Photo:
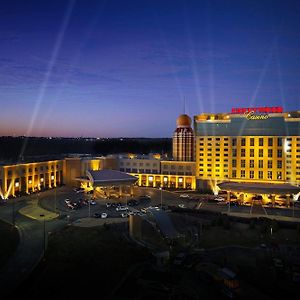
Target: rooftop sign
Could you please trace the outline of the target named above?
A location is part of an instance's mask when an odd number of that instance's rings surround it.
[[[260,107],[242,108],[232,108],[231,113],[232,114],[240,114],[257,113],[281,113],[283,112],[283,108],[280,106],[276,106],[278,107]]]

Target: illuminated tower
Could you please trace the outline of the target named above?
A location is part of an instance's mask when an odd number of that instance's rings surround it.
[[[177,118],[176,122],[177,126],[174,132],[173,137],[173,159],[177,161],[194,161],[194,133],[192,128],[191,127],[191,119],[188,115],[184,114],[182,114]]]

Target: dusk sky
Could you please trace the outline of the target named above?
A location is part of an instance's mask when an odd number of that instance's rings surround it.
[[[120,137],[172,137],[177,116],[184,112],[184,99],[186,99],[186,112],[192,117],[203,112],[230,112],[232,107],[267,106],[283,106],[284,110],[300,110],[300,1],[278,0],[226,0],[220,1],[134,0],[79,0],[75,1],[59,0],[18,1],[1,0],[0,8],[0,135]]]

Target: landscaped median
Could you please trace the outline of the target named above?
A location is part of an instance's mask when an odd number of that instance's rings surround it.
[[[49,211],[40,207],[37,200],[33,200],[27,203],[29,204],[19,210],[19,213],[23,215],[32,219],[41,220],[49,220],[57,218],[59,215],[59,214]]]

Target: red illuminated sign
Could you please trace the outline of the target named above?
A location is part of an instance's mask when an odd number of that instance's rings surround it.
[[[231,113],[232,114],[243,114],[252,112],[257,113],[281,113],[283,112],[283,108],[280,106],[276,107],[261,107],[243,108],[232,108]]]

